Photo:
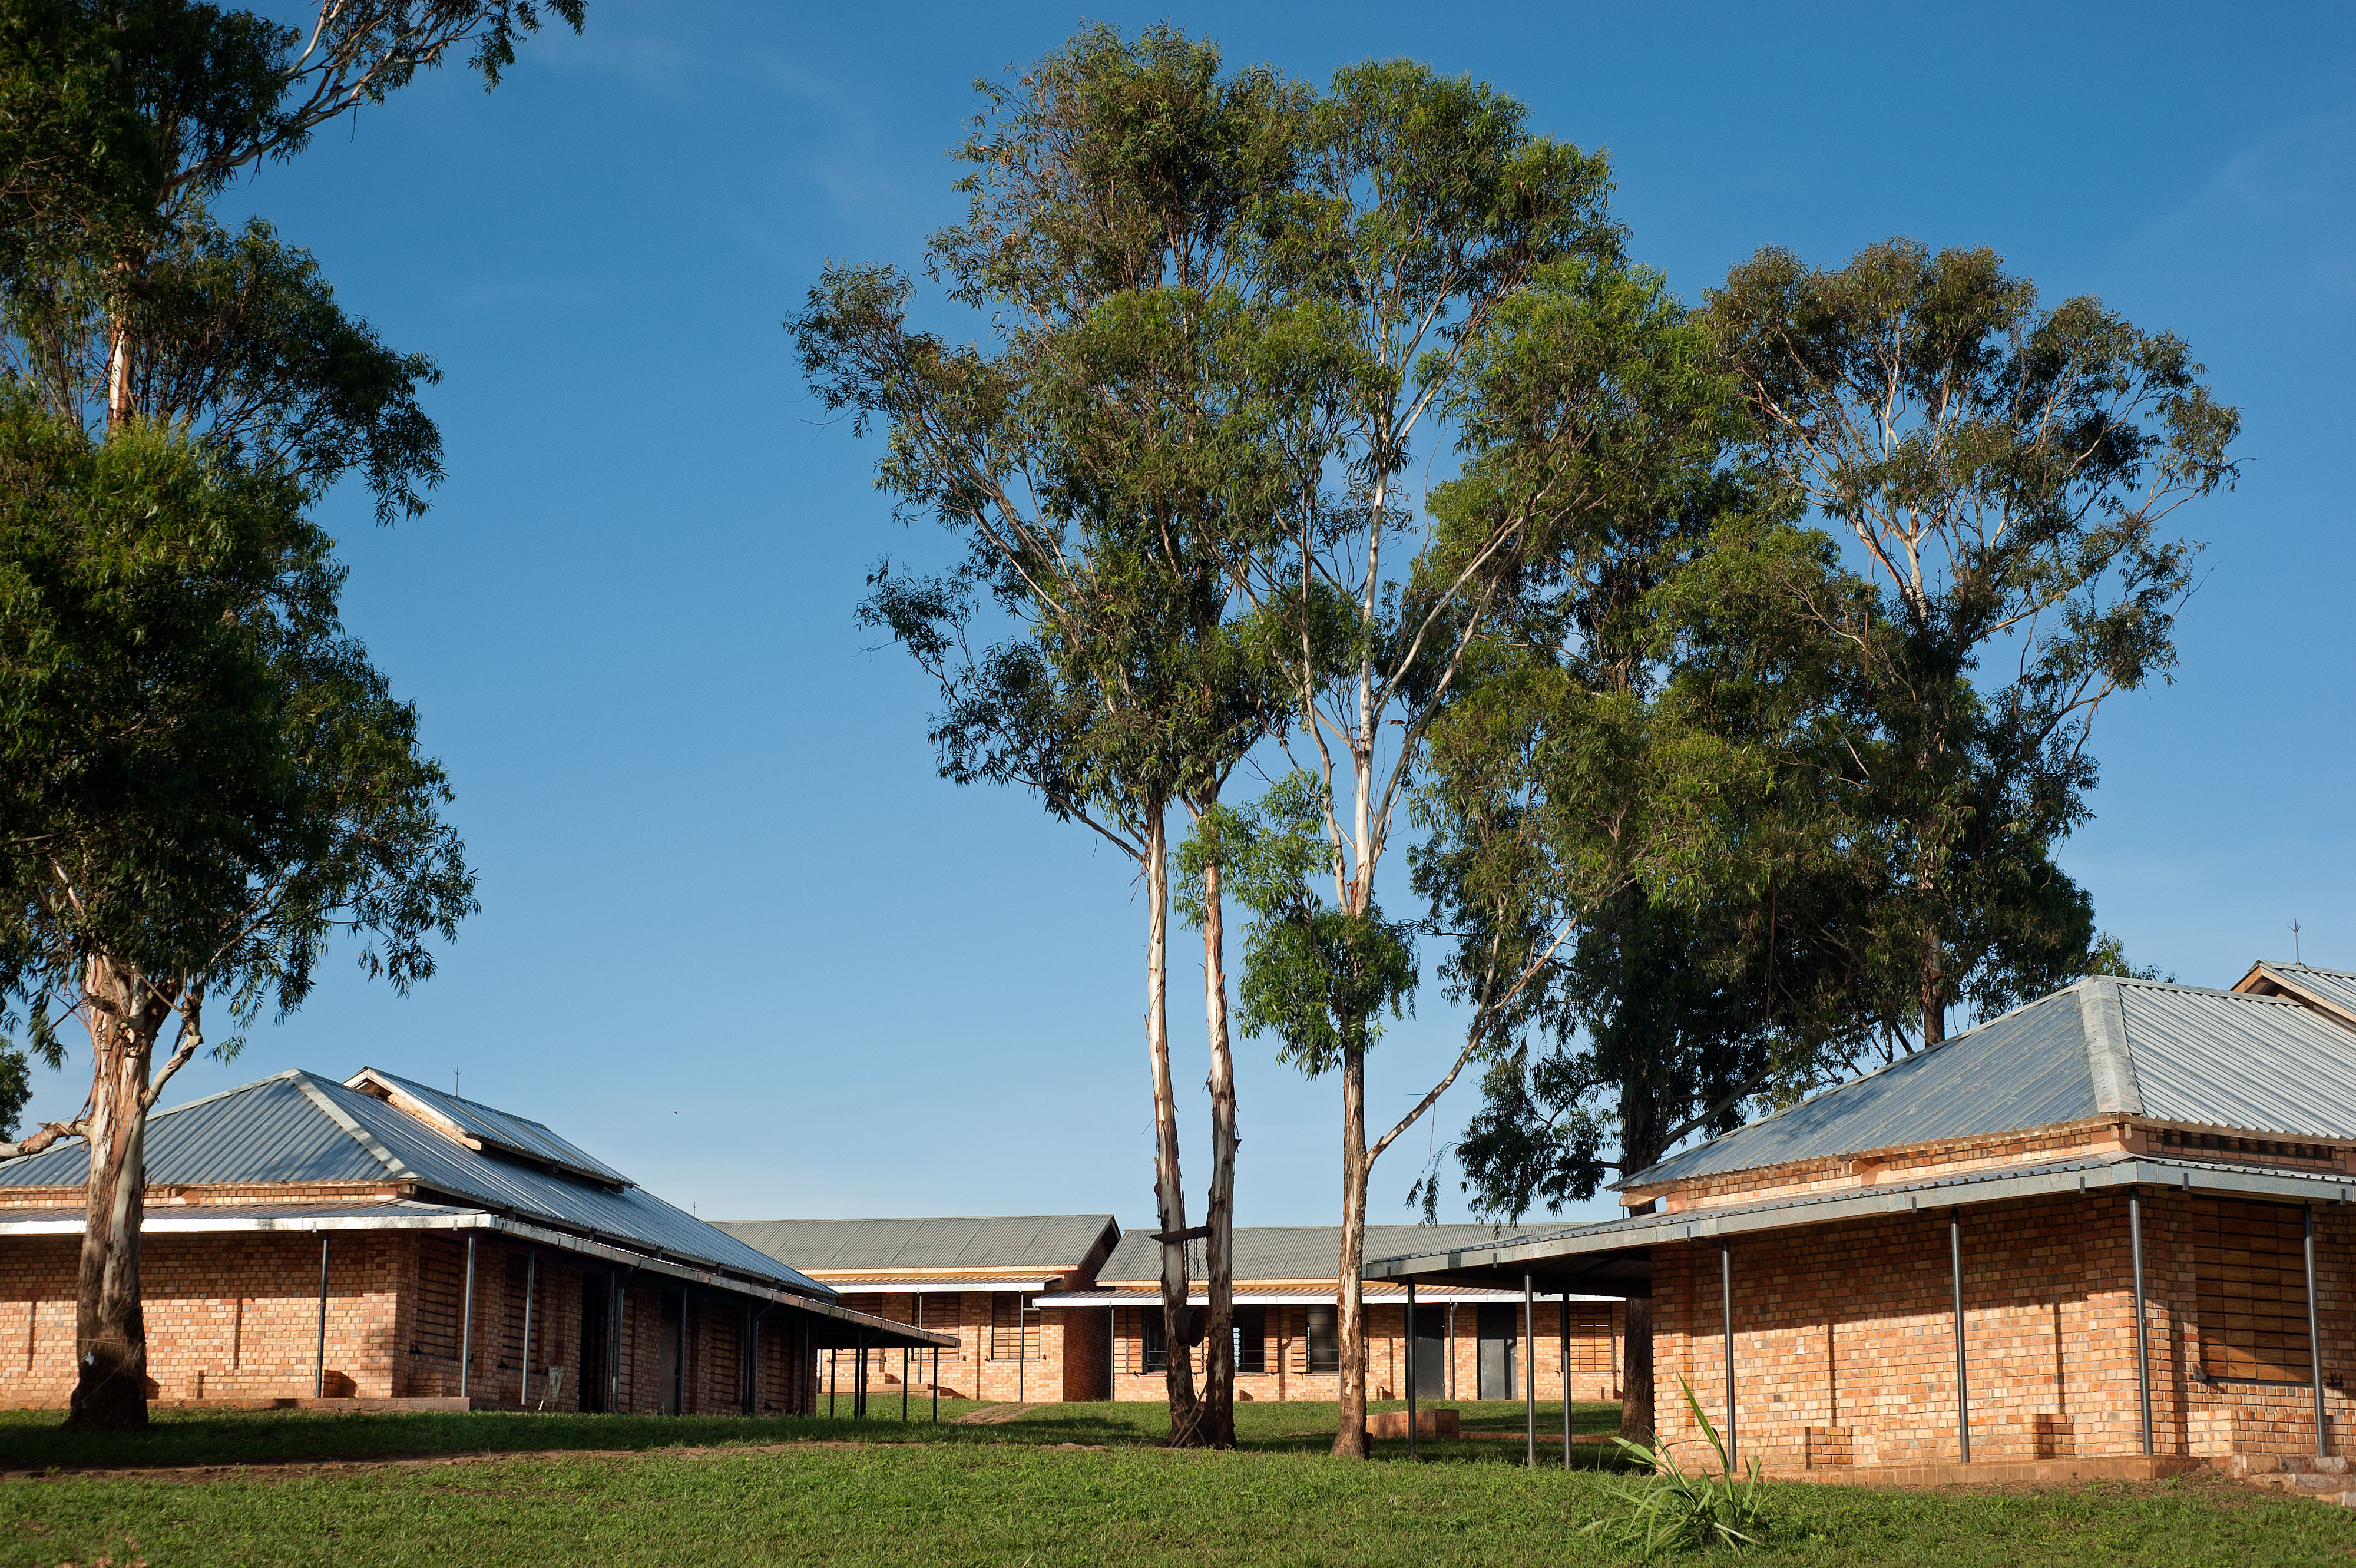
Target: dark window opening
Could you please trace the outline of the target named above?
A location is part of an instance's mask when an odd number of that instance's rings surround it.
[[[1238,1373],[1263,1373],[1267,1370],[1266,1344],[1266,1308],[1254,1306],[1234,1307],[1234,1369]]]
[[[1141,1309],[1140,1316],[1141,1369],[1146,1372],[1165,1371],[1168,1366],[1168,1354],[1163,1309],[1158,1306]]]
[[[1304,1335],[1306,1343],[1307,1370],[1312,1373],[1338,1372],[1340,1369],[1340,1354],[1338,1339],[1338,1308],[1331,1306],[1310,1306],[1305,1311]]]

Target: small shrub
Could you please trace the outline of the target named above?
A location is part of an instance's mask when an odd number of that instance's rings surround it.
[[[1655,1448],[1613,1437],[1625,1456],[1642,1464],[1653,1473],[1644,1481],[1612,1489],[1627,1507],[1621,1515],[1590,1523],[1583,1533],[1611,1530],[1613,1542],[1648,1558],[1660,1551],[1725,1547],[1740,1552],[1760,1543],[1766,1532],[1764,1508],[1758,1495],[1760,1467],[1756,1458],[1748,1463],[1746,1477],[1738,1484],[1723,1440],[1701,1410],[1688,1384],[1679,1379],[1685,1400],[1718,1456],[1718,1473],[1684,1471],[1666,1444]]]

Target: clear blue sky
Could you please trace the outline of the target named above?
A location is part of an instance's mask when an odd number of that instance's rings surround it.
[[[907,548],[867,484],[874,449],[818,422],[777,326],[827,257],[915,263],[926,232],[958,214],[946,156],[974,104],[969,81],[1054,47],[1081,14],[1051,6],[592,3],[587,34],[530,39],[507,85],[487,98],[455,70],[423,81],[230,196],[317,253],[348,306],[446,371],[428,400],[447,440],[450,478],[426,519],[380,532],[357,495],[331,507],[353,571],[348,609],[451,770],[485,908],[408,1000],[335,970],[303,1014],[257,1029],[239,1062],[191,1067],[172,1101],[295,1065],[341,1076],[368,1062],[540,1118],[706,1218],[1100,1210],[1151,1218],[1149,1104],[1140,1025],[1142,914],[1122,867],[1022,797],[939,782],[923,736],[929,694],[895,650],[871,653],[851,614],[873,556]],[[1249,60],[1315,78],[1366,56],[1409,55],[1521,96],[1542,131],[1612,152],[1635,250],[1691,298],[1765,242],[1829,263],[1890,233],[1997,248],[2051,297],[2096,293],[2141,325],[2182,332],[2248,421],[2240,491],[2179,515],[2209,546],[2175,686],[2120,702],[2103,716],[2098,818],[2062,854],[2136,958],[2212,985],[2301,939],[2308,960],[2356,968],[2356,828],[2351,828],[2351,364],[2356,362],[2356,11],[2344,5],[1922,7],[1260,5],[1096,9],[1126,27],[1168,17]],[[1241,1041],[1244,1223],[1333,1223],[1338,1090],[1301,1082]],[[1448,1013],[1431,1004],[1379,1047],[1372,1105],[1403,1109],[1452,1048]],[[1182,962],[1173,990],[1182,1081],[1200,1083],[1200,991]],[[1378,1167],[1371,1219],[1396,1223],[1425,1137]],[[35,1115],[69,1112],[87,1081],[84,1058],[39,1081]],[[1199,1092],[1182,1110],[1196,1194],[1207,1143]],[[1469,1084],[1442,1104],[1442,1142],[1472,1107]]]

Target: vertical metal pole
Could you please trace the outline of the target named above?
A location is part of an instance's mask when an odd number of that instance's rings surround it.
[[[1950,1209],[1951,1274],[1957,1400],[1960,1459],[1966,1466],[1972,1461],[1968,1406],[1965,1312],[1960,1267],[1960,1209]]]
[[[839,1379],[839,1348],[830,1348],[827,1383],[829,1419],[833,1419],[836,1414],[836,1388]]]
[[[1416,1419],[1417,1415],[1417,1357],[1418,1327],[1415,1281],[1411,1276],[1407,1283],[1406,1369],[1408,1415],[1408,1457],[1411,1463],[1416,1459],[1417,1450]]]
[[[1453,1399],[1456,1393],[1455,1383],[1456,1337],[1454,1332],[1456,1304],[1451,1300],[1445,1306],[1444,1334],[1446,1340],[1446,1355],[1444,1364],[1444,1398]]]
[[[1526,1349],[1522,1369],[1525,1392],[1526,1436],[1526,1466],[1534,1469],[1536,1466],[1536,1376],[1534,1290],[1532,1276],[1526,1272],[1525,1279],[1523,1326]]]
[[[910,1347],[903,1345],[903,1366],[901,1380],[903,1392],[902,1402],[902,1420],[904,1423],[909,1420],[909,1397],[908,1381],[910,1374]]]
[[[1558,1312],[1564,1443],[1563,1467],[1568,1471],[1571,1466],[1571,1377],[1569,1363],[1569,1304],[1571,1294],[1566,1289],[1561,1292]]]
[[[931,1419],[934,1423],[938,1423],[939,1390],[937,1377],[939,1348],[934,1345],[931,1349],[930,1386],[931,1390]]]
[[[477,1237],[471,1230],[467,1237],[464,1314],[462,1328],[461,1362],[459,1397],[466,1398],[470,1395],[471,1345],[475,1296],[477,1246]]]
[[[2315,1215],[2312,1206],[2303,1207],[2306,1300],[2316,1436],[2316,1454],[2319,1458],[2329,1454],[2317,1294]]]
[[[1024,1379],[1027,1359],[1027,1329],[1022,1293],[1017,1292],[1017,1325],[1018,1374],[1017,1404],[1024,1402]]]
[[[2155,1453],[2145,1298],[2144,1263],[2141,1233],[2139,1191],[2131,1187],[2129,1192],[2131,1254],[2136,1352],[2141,1408],[2142,1450],[2147,1456]]]
[[[527,1287],[523,1327],[519,1407],[523,1408],[529,1405],[529,1388],[532,1343],[531,1337],[537,1257],[536,1247],[528,1252]]]
[[[1730,1472],[1739,1455],[1736,1407],[1735,1340],[1732,1313],[1730,1241],[1721,1241],[1722,1316],[1724,1337],[1725,1436]]]
[[[858,1362],[854,1375],[853,1418],[864,1422],[867,1416],[868,1369],[868,1350],[863,1329],[858,1333],[857,1359]]]
[[[317,1340],[315,1378],[315,1398],[324,1398],[324,1368],[327,1310],[328,1275],[331,1233],[321,1230],[321,1256]]]

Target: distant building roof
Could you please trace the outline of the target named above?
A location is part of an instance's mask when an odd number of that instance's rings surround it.
[[[2356,1033],[2311,1005],[2286,999],[2097,975],[1721,1137],[1664,1159],[1620,1185],[1643,1187],[1802,1161],[2022,1131],[2115,1113],[2241,1133],[2286,1137],[2356,1138]]]
[[[1234,1232],[1234,1277],[1237,1280],[1332,1280],[1339,1278],[1340,1227],[1237,1227]],[[1369,1258],[1462,1247],[1495,1245],[1499,1238],[1521,1232],[1485,1224],[1434,1226],[1378,1225],[1366,1227],[1365,1255]],[[1160,1279],[1162,1246],[1146,1230],[1125,1234],[1098,1274],[1100,1283],[1141,1284]],[[1201,1240],[1187,1242],[1190,1278],[1200,1282],[1208,1276]]]
[[[1079,1266],[1101,1240],[1119,1232],[1111,1214],[826,1219],[723,1220],[714,1222],[736,1240],[803,1271],[841,1272],[1039,1269],[1045,1274]]]
[[[470,1121],[508,1133],[473,1147],[434,1120],[408,1112],[369,1092],[299,1069],[290,1070],[154,1113],[147,1128],[145,1162],[150,1186],[414,1182],[426,1193],[534,1219],[591,1237],[681,1259],[827,1298],[834,1292],[750,1246],[631,1185],[538,1123],[444,1095],[444,1115],[459,1107]],[[81,1186],[88,1170],[87,1146],[77,1141],[0,1164],[0,1187]],[[578,1163],[606,1173],[594,1178],[552,1168],[546,1153],[519,1157],[501,1146],[522,1135],[530,1128]]]

